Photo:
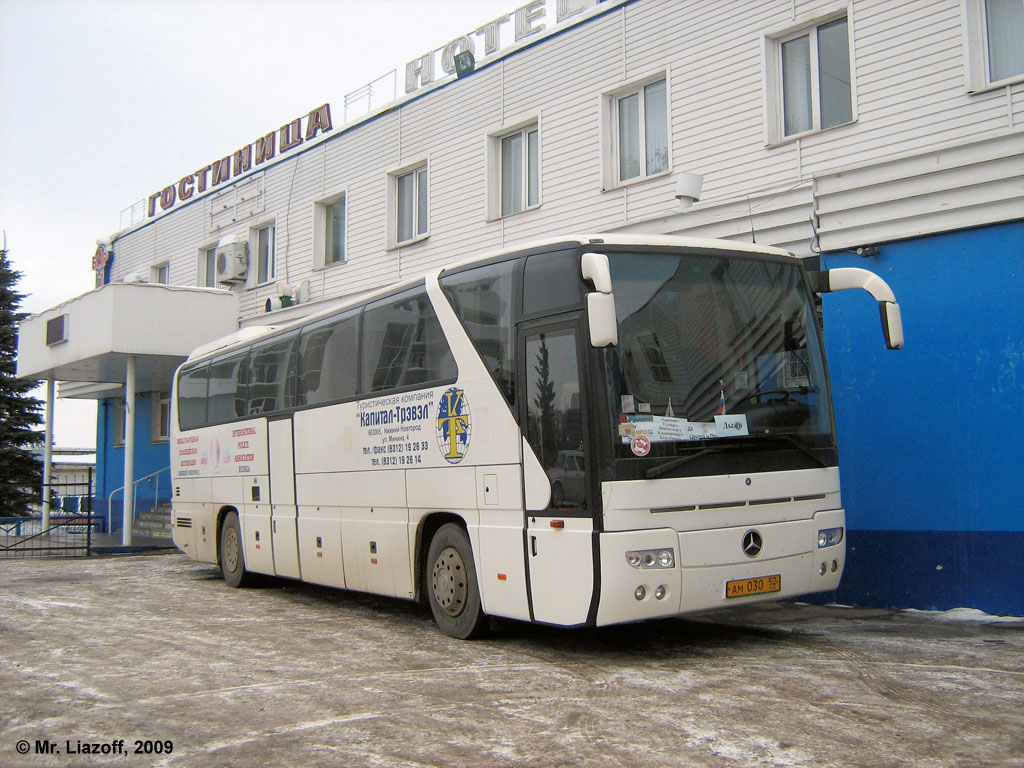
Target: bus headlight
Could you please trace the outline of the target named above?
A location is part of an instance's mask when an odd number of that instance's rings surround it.
[[[674,567],[675,563],[674,548],[665,548],[663,549],[657,549],[633,551],[626,552],[625,555],[627,562],[631,567],[641,569],[670,569]]]
[[[844,532],[844,527],[827,528],[818,531],[818,547],[823,548],[833,546],[840,543],[843,540]]]

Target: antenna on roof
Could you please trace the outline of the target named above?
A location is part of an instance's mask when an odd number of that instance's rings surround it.
[[[753,244],[757,244],[756,241],[755,229],[749,193],[746,197],[748,208],[748,217],[750,225],[751,235],[751,239]]]

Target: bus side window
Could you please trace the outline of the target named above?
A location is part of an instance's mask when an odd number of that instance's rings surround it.
[[[526,337],[526,360],[527,438],[548,476],[552,487],[550,508],[587,509],[587,486],[585,480],[585,463],[583,427],[575,331],[565,330],[533,335]]]
[[[364,312],[362,330],[361,392],[368,393],[456,378],[457,371],[452,353],[424,289],[418,288],[368,306]]]
[[[488,369],[511,405],[515,405],[514,376],[514,335],[512,290],[515,261],[510,260],[442,276],[440,281],[466,331],[477,347]]]
[[[557,251],[532,255],[527,258],[524,274],[523,297],[523,316],[549,314],[564,310],[577,308],[582,305],[586,287],[582,279],[580,260],[575,251]]]
[[[293,348],[298,336],[294,334],[288,337],[253,347],[249,361],[248,415],[255,415],[292,407],[295,403],[294,391],[295,385]]]
[[[177,391],[178,403],[178,416],[180,429],[187,430],[203,426],[207,423],[207,402],[209,375],[209,365],[204,365],[182,372],[179,378]]]
[[[244,402],[245,396],[245,384],[239,370],[244,363],[246,357],[244,353],[213,361],[209,368],[208,412],[207,417],[209,423],[231,420],[237,418],[236,403],[239,399]]]
[[[357,367],[359,314],[351,314],[346,317],[335,317],[303,329],[299,348],[297,405],[302,405],[326,402],[351,397],[357,394],[358,380]]]

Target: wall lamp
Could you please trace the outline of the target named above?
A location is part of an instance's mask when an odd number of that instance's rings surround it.
[[[475,69],[475,58],[472,52],[468,51],[461,51],[454,56],[454,61],[458,79],[471,74]]]
[[[847,249],[843,249],[842,252],[851,253],[866,258],[877,256],[881,253],[878,247],[873,245],[869,245]]]
[[[704,177],[701,175],[690,173],[682,173],[677,175],[676,189],[674,195],[679,202],[681,207],[685,209],[691,207],[693,203],[699,201]]]

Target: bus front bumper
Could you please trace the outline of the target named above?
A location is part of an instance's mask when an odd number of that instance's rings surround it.
[[[826,510],[804,520],[706,530],[678,532],[671,529],[601,533],[600,538],[601,567],[600,596],[596,625],[604,625],[656,618],[834,590],[840,582],[846,555],[844,510]],[[821,531],[832,531],[824,546],[818,546]],[[672,551],[671,567],[666,565],[665,551]]]

